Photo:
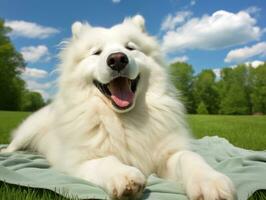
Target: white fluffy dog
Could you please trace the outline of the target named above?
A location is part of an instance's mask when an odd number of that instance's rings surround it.
[[[190,199],[218,200],[223,199],[230,200],[234,198],[234,187],[229,178],[213,169],[197,154],[189,151],[188,141],[189,137],[183,114],[183,107],[176,97],[176,91],[170,82],[165,66],[160,56],[160,50],[156,40],[145,32],[143,16],[137,16],[125,19],[123,23],[114,26],[109,29],[91,26],[76,21],[72,26],[72,38],[65,42],[65,46],[60,54],[61,63],[60,68],[59,90],[54,102],[31,115],[15,132],[12,142],[4,151],[9,152],[27,148],[38,151],[45,156],[53,167],[70,175],[82,178],[102,187],[110,194],[111,198],[124,199],[140,198],[146,183],[146,177],[152,173],[169,180],[182,181],[185,191]]]

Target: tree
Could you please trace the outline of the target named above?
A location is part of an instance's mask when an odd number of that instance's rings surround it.
[[[261,113],[266,114],[266,63],[263,63],[265,64],[259,66],[256,68],[251,70],[251,79],[252,85],[251,83],[252,90],[251,94],[252,112],[255,113]]]
[[[170,65],[170,70],[173,82],[176,88],[181,92],[182,98],[188,112],[189,113],[195,113],[195,108],[193,96],[192,91],[193,93],[193,70],[192,66],[186,63],[182,62],[177,62]]]
[[[20,73],[25,67],[25,63],[21,54],[17,52],[15,48],[7,35],[11,30],[11,29],[4,26],[4,21],[0,19],[0,92],[1,96],[0,101],[0,110],[22,110],[33,111],[38,109],[44,105],[44,101],[41,95],[36,92],[32,92],[28,91],[25,87],[25,81],[20,78]]]
[[[223,114],[249,114],[251,113],[250,90],[251,90],[250,85],[250,77],[249,79],[250,72],[250,68],[245,65],[240,65],[235,68],[227,68],[223,69],[221,74],[220,91],[221,100],[220,107],[220,113]]]
[[[36,92],[27,91],[27,89],[24,93],[23,100],[22,110],[27,111],[33,111],[37,110],[45,105],[45,103],[40,93]]]
[[[211,70],[203,70],[201,73],[196,76],[194,83],[194,90],[193,92],[195,101],[198,109],[197,110],[197,114],[200,107],[202,111],[203,105],[205,110],[206,108],[207,112],[207,113],[214,114],[218,113],[219,107],[219,96],[216,82],[215,81],[216,77],[213,71]]]
[[[203,101],[201,101],[197,108],[197,114],[209,114],[207,109],[206,106]]]
[[[0,101],[0,110],[19,110],[21,105],[23,88],[25,84],[23,80],[19,76],[21,69],[25,68],[25,63],[23,59],[21,54],[17,52],[7,35],[8,32],[10,32],[10,29],[4,26],[4,21],[0,19],[0,92],[1,96]]]
[[[266,114],[266,63],[254,68],[245,64],[239,65],[235,67],[224,68],[221,72],[221,78],[217,80],[216,76],[212,70],[204,70],[195,76],[193,76],[193,70],[191,65],[184,63],[177,62],[170,66],[173,81],[177,89],[182,93],[184,102],[189,113],[210,114],[248,114],[257,113]]]

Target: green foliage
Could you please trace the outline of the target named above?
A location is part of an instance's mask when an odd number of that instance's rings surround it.
[[[215,80],[215,75],[213,71],[211,70],[204,70],[199,74],[198,74],[194,81],[194,89],[193,87],[194,94],[194,98],[196,102],[196,105],[198,105],[197,113],[202,114],[211,113],[209,114],[214,114],[218,112],[219,106],[219,95],[217,90],[217,86]],[[204,106],[207,111],[208,112],[201,113]],[[199,107],[200,108],[201,108],[200,112],[198,112]]]
[[[198,106],[197,110],[197,114],[208,114],[208,110],[207,110],[206,106],[202,100]]]
[[[182,62],[177,62],[175,63],[170,65],[170,72],[172,76],[172,80],[176,88],[178,88],[181,93],[183,102],[184,102],[189,113],[191,113],[195,112],[195,108],[194,104],[193,93],[192,88],[193,90],[193,70],[192,66],[186,63]]]
[[[22,110],[25,111],[34,111],[44,106],[45,104],[45,103],[40,93],[36,92],[32,92],[26,91],[24,93],[24,97],[23,99],[24,101],[22,105]]]
[[[0,92],[1,96],[0,101],[0,110],[23,110],[32,111],[38,109],[44,105],[44,101],[39,93],[33,92],[28,91],[25,87],[25,83],[20,77],[20,73],[25,67],[25,63],[21,54],[17,52],[15,48],[7,35],[11,29],[4,26],[4,21],[0,19]]]
[[[264,65],[259,66],[255,69],[252,69],[251,74],[251,80],[252,84],[251,85],[252,89],[251,94],[252,112],[255,113],[261,113],[266,114],[266,63],[262,64]]]
[[[19,71],[24,68],[25,64],[21,54],[16,51],[13,45],[10,40],[6,34],[11,30],[4,26],[4,21],[0,19],[0,92],[1,96],[0,101],[0,109],[5,110],[19,110],[21,101],[22,93],[22,88],[24,88],[24,82],[19,76]]]
[[[177,89],[181,91],[188,113],[192,113],[205,114],[205,113],[214,114],[244,115],[256,113],[262,114],[266,114],[266,63],[263,64],[255,68],[245,65],[239,65],[233,68],[224,68],[221,72],[221,77],[217,78],[212,70],[204,70],[194,76],[192,66],[185,63],[180,63],[178,62],[171,65],[171,74],[173,77],[174,83]]]
[[[250,91],[250,86],[249,79],[250,73],[249,69],[251,69],[245,65],[240,65],[233,69],[231,68],[226,68],[222,70],[222,77],[221,84],[222,82],[221,94],[222,98],[221,99],[220,109],[220,113],[225,114],[251,114],[250,95],[249,97]]]

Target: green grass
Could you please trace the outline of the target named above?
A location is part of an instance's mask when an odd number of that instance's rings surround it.
[[[200,138],[206,135],[213,136],[217,135],[223,137],[227,139],[236,146],[248,149],[257,150],[266,150],[266,116],[233,116],[211,115],[188,115],[188,120],[190,127],[192,130],[193,134],[196,138]]]
[[[43,189],[33,189],[33,188],[17,186],[0,182],[0,199],[7,200],[68,200],[68,199],[55,193],[54,192]]]
[[[212,136],[215,135],[226,138],[234,145],[244,148],[256,150],[266,150],[266,116],[224,116],[212,115],[214,116],[206,115],[188,115],[188,122],[196,138],[200,138],[206,135]],[[20,187],[0,182],[0,199],[9,200],[49,200],[53,199],[58,200],[64,200],[66,199],[50,191],[42,189],[35,189],[24,187]],[[8,112],[0,111],[0,144],[9,142],[10,132],[13,129],[26,117],[31,113],[23,112]],[[258,191],[248,200],[266,200],[266,190]]]
[[[10,132],[20,123],[28,116],[31,114],[28,112],[16,112],[4,111],[0,111],[0,144],[2,144],[9,143],[10,139]]]

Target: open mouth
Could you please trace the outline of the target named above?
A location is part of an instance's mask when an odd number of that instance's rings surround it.
[[[109,99],[110,99],[112,103],[117,109],[121,110],[125,110],[133,105],[135,95],[140,77],[140,75],[139,75],[133,80],[132,80],[126,77],[118,77],[112,80],[108,83],[107,84],[103,84],[96,80],[93,81],[94,84],[101,92],[103,94]]]

